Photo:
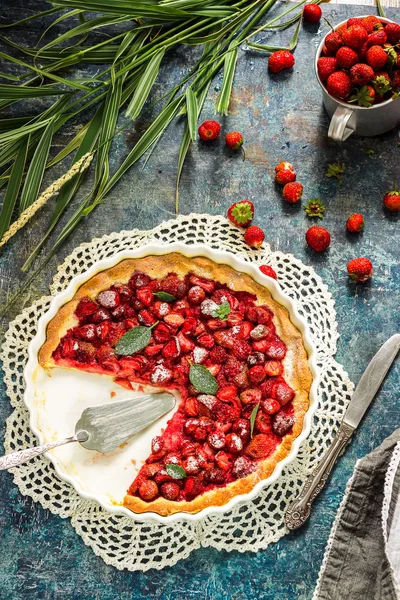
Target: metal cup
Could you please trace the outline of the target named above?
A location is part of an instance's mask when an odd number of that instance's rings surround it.
[[[340,100],[329,95],[326,88],[319,78],[317,67],[317,62],[321,55],[325,39],[325,36],[318,47],[315,59],[315,70],[317,79],[323,91],[323,101],[325,108],[331,119],[327,136],[336,141],[344,141],[353,133],[362,136],[374,136],[387,132],[400,124],[400,96],[393,100],[389,99],[377,105],[369,107],[356,106]],[[394,22],[389,19],[379,17],[380,20],[387,23]],[[348,18],[337,25],[337,27],[347,22]],[[363,18],[368,15],[358,17]]]

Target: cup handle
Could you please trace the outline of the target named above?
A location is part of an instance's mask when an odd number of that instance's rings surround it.
[[[354,134],[354,129],[350,127],[347,127],[347,124],[354,111],[348,107],[339,106],[332,117],[329,128],[328,133],[328,137],[336,141],[343,141],[347,139],[353,132]]]

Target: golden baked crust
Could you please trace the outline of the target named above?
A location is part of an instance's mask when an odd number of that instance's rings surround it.
[[[258,463],[257,468],[252,474],[221,487],[207,491],[190,501],[170,501],[160,497],[152,502],[146,502],[137,497],[126,495],[122,504],[136,513],[155,512],[163,516],[181,512],[196,513],[209,506],[222,506],[234,497],[250,492],[259,481],[268,478],[274,470],[277,464],[287,456],[294,440],[302,431],[304,416],[309,406],[309,393],[312,381],[307,355],[300,332],[292,323],[286,309],[273,300],[268,290],[253,280],[249,275],[237,272],[228,265],[216,263],[204,257],[188,258],[178,253],[170,253],[166,255],[124,260],[111,268],[100,272],[91,278],[78,289],[72,299],[62,307],[48,325],[46,340],[39,352],[39,363],[45,368],[56,367],[52,354],[60,340],[70,328],[76,325],[78,321],[74,314],[75,309],[80,299],[86,296],[94,299],[100,291],[108,288],[116,282],[126,283],[135,269],[145,272],[153,278],[163,279],[169,272],[174,272],[183,277],[190,271],[200,277],[216,280],[237,291],[247,291],[257,295],[257,304],[267,305],[274,313],[274,322],[277,333],[287,347],[287,353],[284,360],[285,380],[297,392],[293,402],[295,422],[291,433],[284,436],[281,443],[269,458]]]

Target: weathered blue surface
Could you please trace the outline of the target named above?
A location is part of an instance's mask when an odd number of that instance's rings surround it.
[[[255,222],[263,227],[273,248],[292,253],[315,268],[328,285],[336,302],[339,329],[338,360],[344,364],[351,378],[357,381],[372,355],[389,336],[399,330],[399,220],[382,211],[382,196],[396,178],[400,181],[400,154],[398,130],[376,139],[351,138],[341,146],[326,139],[328,120],[321,107],[321,94],[313,74],[313,55],[320,38],[317,26],[306,26],[302,32],[293,73],[269,76],[265,55],[240,51],[231,115],[222,120],[224,131],[241,130],[246,138],[247,161],[226,151],[221,141],[207,146],[195,144],[185,166],[181,186],[181,211],[223,214],[231,202],[246,197],[255,203],[257,216]],[[87,548],[69,524],[28,499],[21,496],[8,473],[0,472],[0,598],[5,600],[28,599],[138,600],[151,598],[157,600],[279,600],[311,598],[330,528],[356,460],[376,446],[400,424],[399,394],[399,365],[397,361],[354,441],[336,467],[328,485],[317,502],[308,525],[258,554],[228,553],[207,549],[194,552],[189,559],[161,572],[127,573],[108,567]],[[163,138],[142,172],[140,164],[130,171],[107,200],[72,236],[14,311],[46,292],[57,265],[79,243],[112,231],[134,227],[148,229],[173,216],[175,177],[180,125]],[[327,206],[324,224],[333,235],[330,251],[318,257],[306,248],[303,241],[308,222],[300,206],[283,205],[273,181],[273,166],[285,158],[296,166],[298,178],[305,186],[305,198],[320,197]],[[0,258],[2,299],[16,290],[24,279],[19,269],[43,231],[52,207],[48,207],[3,250]],[[369,256],[375,265],[374,280],[365,286],[356,286],[347,280],[346,265],[350,258],[361,255]],[[323,6],[323,11],[333,23],[367,12],[365,7]],[[132,126],[116,139],[113,149],[113,169],[137,137]],[[367,228],[361,236],[351,237],[345,233],[345,219],[355,210],[364,213]],[[177,78],[181,70],[187,67],[188,57],[183,54],[175,56],[158,87],[160,95],[165,81]],[[344,162],[347,167],[342,186],[324,176],[329,162]],[[1,13],[14,21],[27,15],[23,0],[3,4]],[[16,41],[36,42],[39,24],[6,33]],[[220,79],[210,89],[203,117],[212,117]],[[11,412],[3,385],[0,412],[1,423]],[[61,170],[47,175],[47,182],[54,179]],[[369,148],[374,150],[374,155],[364,155]],[[388,10],[388,16],[395,16],[395,9]]]

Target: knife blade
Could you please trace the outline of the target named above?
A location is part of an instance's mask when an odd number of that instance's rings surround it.
[[[377,352],[368,365],[358,384],[349,404],[340,427],[331,445],[323,455],[317,467],[308,477],[298,497],[289,507],[285,516],[286,525],[291,531],[298,528],[309,518],[312,503],[322,489],[338,456],[345,446],[359,424],[381,385],[400,348],[400,334],[394,334]]]

